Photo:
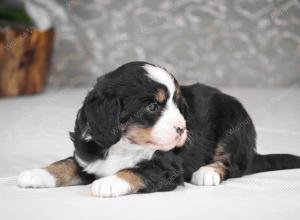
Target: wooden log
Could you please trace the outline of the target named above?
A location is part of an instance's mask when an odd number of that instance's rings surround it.
[[[38,93],[42,91],[46,82],[49,65],[53,47],[54,33],[54,29],[52,28],[45,31],[40,31],[33,28],[22,29],[4,29],[0,30],[0,97],[21,95]]]

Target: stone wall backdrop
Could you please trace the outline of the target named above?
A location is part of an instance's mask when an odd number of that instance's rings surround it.
[[[181,83],[186,84],[198,81],[216,86],[235,87],[239,86],[272,87],[300,85],[300,2],[296,0],[45,0],[26,0],[27,5],[33,10],[44,11],[55,25],[57,32],[56,45],[49,85],[54,86],[88,86],[92,85],[96,77],[115,68],[121,64],[134,60],[143,60],[164,66],[174,73]],[[43,26],[43,19],[39,19],[41,24]]]

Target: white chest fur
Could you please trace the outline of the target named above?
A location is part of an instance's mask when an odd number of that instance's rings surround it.
[[[115,174],[117,172],[122,169],[134,167],[137,163],[144,159],[149,160],[151,159],[153,154],[156,151],[153,149],[129,143],[127,139],[122,139],[114,145],[111,146],[105,159],[100,159],[95,161],[91,163],[87,163],[81,160],[80,158],[76,157],[77,162],[83,167],[85,172],[92,174],[94,174],[99,177],[103,177]]]

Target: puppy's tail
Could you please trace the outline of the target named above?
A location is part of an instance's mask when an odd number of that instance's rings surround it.
[[[252,166],[249,173],[255,173],[269,171],[282,170],[287,169],[300,168],[300,157],[298,156],[287,154],[271,154],[265,155],[255,154],[253,158]]]

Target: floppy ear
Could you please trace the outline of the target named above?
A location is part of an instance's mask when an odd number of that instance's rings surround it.
[[[120,107],[119,98],[112,96],[108,96],[102,93],[97,93],[94,88],[87,96],[81,109],[79,110],[76,122],[77,128],[81,133],[81,137],[90,136],[92,140],[96,142],[98,146],[105,147],[109,147],[119,141],[121,137],[120,124],[119,118],[120,114]]]

